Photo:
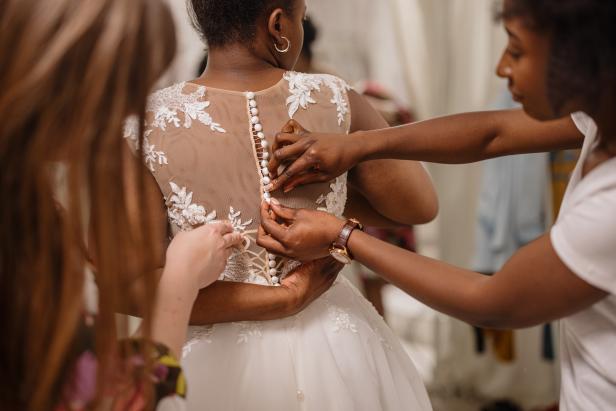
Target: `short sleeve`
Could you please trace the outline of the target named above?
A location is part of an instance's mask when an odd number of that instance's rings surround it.
[[[616,183],[607,188],[598,190],[577,203],[572,205],[558,221],[551,231],[551,242],[559,258],[579,277],[590,284],[612,294],[616,294]],[[616,171],[616,167],[611,167],[612,171]]]
[[[571,114],[571,117],[575,125],[581,133],[585,136],[592,135],[596,133],[597,129],[596,123],[593,121],[591,117],[586,114],[582,112],[576,112]]]

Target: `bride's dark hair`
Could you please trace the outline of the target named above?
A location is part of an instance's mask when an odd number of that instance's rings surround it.
[[[251,43],[255,37],[259,18],[264,18],[277,8],[281,8],[291,15],[293,7],[296,0],[191,0],[186,4],[194,26],[210,47],[219,47],[234,43]]]

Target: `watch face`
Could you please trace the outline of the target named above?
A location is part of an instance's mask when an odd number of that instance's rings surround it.
[[[340,250],[336,249],[330,251],[331,256],[337,260],[338,261],[344,264],[350,264],[351,262],[351,258],[344,252]]]

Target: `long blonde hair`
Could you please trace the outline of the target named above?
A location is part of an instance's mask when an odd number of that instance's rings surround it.
[[[157,242],[145,213],[129,213],[129,209],[144,210],[143,181],[140,173],[127,177],[126,167],[136,168],[124,157],[123,124],[128,115],[136,115],[143,124],[147,94],[171,61],[175,52],[175,38],[172,17],[167,7],[159,0],[0,0],[0,194],[3,204],[0,208],[0,323],[2,330],[0,341],[0,410],[49,410],[57,404],[72,361],[76,358],[75,340],[84,319],[84,273],[91,256],[95,256],[99,303],[95,324],[96,354],[99,360],[99,377],[107,372],[104,365],[111,363],[116,338],[115,309],[131,298],[124,273],[128,269],[142,274],[136,280],[143,291],[139,305],[144,316],[147,333],[155,288],[154,278],[146,272]],[[60,162],[66,171],[63,206],[58,205],[53,169]],[[89,231],[90,244],[87,252],[84,243]],[[99,378],[99,389],[104,389],[104,378]]]

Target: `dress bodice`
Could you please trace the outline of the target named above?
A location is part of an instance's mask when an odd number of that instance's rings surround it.
[[[148,104],[143,145],[138,148],[146,165],[154,176],[164,197],[172,235],[199,225],[227,219],[246,237],[246,247],[232,255],[221,279],[267,285],[274,285],[298,263],[269,254],[255,243],[259,220],[260,203],[273,195],[266,190],[270,180],[266,166],[275,134],[292,118],[297,119],[307,130],[334,133],[348,133],[350,124],[350,109],[347,95],[348,85],[335,76],[286,72],[279,82],[268,89],[252,92],[239,92],[210,88],[189,82],[180,83],[156,92],[150,98]],[[275,193],[276,199],[290,207],[321,209],[337,215],[343,214],[346,201],[346,174],[331,182],[300,187],[287,194]],[[136,149],[138,124],[128,121],[125,134]]]

